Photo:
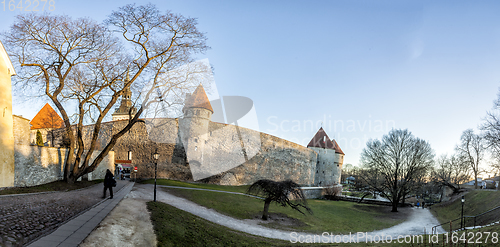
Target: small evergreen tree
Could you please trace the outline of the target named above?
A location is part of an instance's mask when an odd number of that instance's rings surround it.
[[[36,144],[39,146],[44,146],[44,144],[41,132],[38,130],[37,129],[36,138]]]

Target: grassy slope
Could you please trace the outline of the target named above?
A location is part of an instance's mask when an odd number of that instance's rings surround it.
[[[236,192],[245,193],[249,186],[248,185],[238,186],[227,186],[211,184],[199,183],[191,183],[173,180],[162,179],[158,179],[157,181],[157,185],[179,186],[180,187],[198,188],[207,189],[218,190]],[[155,180],[149,179],[151,180],[147,180],[140,182],[142,183],[153,184]]]
[[[285,226],[272,224],[267,224],[267,226],[290,230],[294,229],[316,233],[328,232],[337,233],[345,233],[363,231],[371,231],[390,227],[403,221],[405,218],[390,212],[390,207],[374,205],[358,204],[350,202],[338,201],[314,200],[308,200],[309,205],[313,211],[313,215],[308,214],[304,215],[288,207],[282,207],[275,204],[271,204],[270,209],[270,213],[280,213],[285,214],[289,217],[299,220],[304,223],[293,226]],[[263,201],[259,199],[238,195],[214,192],[178,189],[165,189],[176,195],[183,197],[205,207],[212,208],[221,213],[240,219],[247,219],[258,218],[262,215]],[[187,183],[178,181],[166,180],[158,180],[157,184],[176,186],[211,189],[238,192],[245,192],[248,186],[226,186],[206,184]]]
[[[103,178],[99,180],[87,181],[78,181],[73,184],[69,184],[63,181],[57,181],[41,185],[29,187],[21,187],[11,188],[0,190],[0,195],[15,194],[35,193],[39,192],[62,191],[66,191],[84,188],[90,186],[103,182]]]
[[[156,202],[147,202],[148,209],[151,211],[151,217],[157,237],[159,247],[164,246],[287,246],[288,242],[258,237],[235,231],[208,221],[183,211],[164,203]]]
[[[265,238],[236,231],[203,219],[164,203],[158,202],[147,202],[148,209],[151,213],[151,217],[158,242],[158,247],[169,246],[248,246],[256,247],[266,246],[312,246],[316,247],[323,246],[347,246],[351,247],[362,246],[401,246],[397,243],[389,244],[378,244],[372,243],[324,244],[318,243],[313,244],[299,243],[293,243],[286,241]],[[407,246],[422,246],[420,245],[404,245]]]
[[[471,215],[469,216],[477,215],[495,207],[500,206],[500,191],[491,191],[473,190],[465,195],[464,215]],[[437,218],[441,224],[460,217],[461,215],[461,198],[457,196],[456,200],[448,202],[437,204],[431,207],[431,211]]]

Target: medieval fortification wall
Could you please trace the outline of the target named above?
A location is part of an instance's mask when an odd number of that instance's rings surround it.
[[[63,172],[64,163],[68,150],[64,148],[46,147],[42,147],[30,145],[30,129],[29,120],[18,116],[14,116],[14,158],[15,162],[14,181],[14,186],[19,187],[34,186],[64,179],[63,178]],[[106,169],[114,170],[114,152],[110,152],[101,163],[97,169],[90,175],[90,179],[103,179],[105,174]],[[92,160],[98,155],[93,154]]]
[[[202,181],[206,182],[231,185],[251,184],[259,179],[267,179],[278,180],[291,179],[303,185],[314,185],[317,155],[315,151],[289,141],[267,134],[241,127],[221,123],[209,122],[208,131],[199,134],[206,136],[191,141],[204,148],[203,154],[205,163],[215,164],[221,172]],[[138,166],[137,178],[154,178],[154,161],[151,155],[157,150],[160,155],[157,174],[158,178],[167,178],[192,181],[193,177],[187,157],[179,132],[181,121],[177,119],[159,119],[135,124],[130,131],[120,138],[113,149],[115,160],[127,160],[129,151],[132,151],[132,166]],[[127,120],[107,122],[102,125],[101,134],[107,133],[100,140],[98,149],[102,149],[109,140],[110,136],[123,128],[127,124]],[[86,126],[84,138],[88,146],[93,131],[93,125]],[[57,130],[55,145],[62,142],[63,136],[63,130]],[[238,165],[231,167],[225,167],[229,163]]]

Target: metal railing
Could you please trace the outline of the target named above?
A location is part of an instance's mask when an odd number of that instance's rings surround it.
[[[475,228],[478,226],[483,226],[494,222],[500,220],[500,206],[494,208],[480,214],[473,216],[465,216],[452,220],[448,222],[433,226],[432,230],[432,234],[437,234],[437,227],[441,226],[448,232],[463,230],[469,227]]]

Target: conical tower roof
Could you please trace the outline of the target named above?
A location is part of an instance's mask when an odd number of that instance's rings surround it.
[[[307,146],[308,147],[315,147],[329,149],[335,150],[336,153],[344,154],[335,140],[332,141],[328,136],[322,127],[321,127],[315,135],[311,140]]]
[[[187,99],[184,107],[187,108],[203,108],[209,110],[213,113],[214,112],[206,93],[202,85],[200,84],[192,94]]]
[[[51,106],[47,103],[44,106],[36,115],[31,121],[30,123],[31,127],[31,129],[54,128],[61,128],[65,126],[63,120]]]

